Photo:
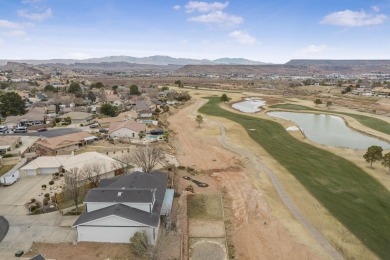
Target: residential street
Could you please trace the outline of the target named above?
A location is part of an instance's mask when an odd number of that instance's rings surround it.
[[[47,131],[41,132],[34,131],[30,131],[26,133],[21,133],[15,134],[11,132],[8,134],[5,135],[15,135],[26,136],[45,137],[54,137],[69,134],[79,132],[83,131],[82,130],[78,128],[55,128],[53,129],[48,129]]]

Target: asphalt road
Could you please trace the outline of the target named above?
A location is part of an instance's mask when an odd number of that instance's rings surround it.
[[[9,224],[7,220],[4,217],[0,216],[0,242],[2,241],[8,232],[9,228]]]
[[[56,129],[48,129],[47,131],[41,132],[33,131],[33,130],[26,133],[16,133],[18,134],[11,133],[5,135],[17,135],[24,136],[49,137],[54,137],[69,134],[79,132],[83,131],[82,130],[78,128],[58,128]]]

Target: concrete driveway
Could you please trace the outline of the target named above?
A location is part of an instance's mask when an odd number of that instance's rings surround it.
[[[22,179],[10,186],[4,187],[0,187],[0,211],[0,215],[9,221],[9,229],[7,234],[0,244],[0,259],[12,259],[16,251],[20,249],[26,252],[30,249],[32,242],[48,242],[52,243],[65,242],[72,242],[76,240],[76,232],[69,226],[78,218],[73,216],[66,217],[62,216],[59,212],[55,212],[37,215],[27,215],[28,211],[23,205],[41,191],[41,185],[51,180],[51,176],[36,176],[34,177],[22,177]],[[35,198],[39,200],[40,198]]]

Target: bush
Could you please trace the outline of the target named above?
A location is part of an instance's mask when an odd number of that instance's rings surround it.
[[[80,124],[80,127],[83,127],[84,125],[85,124]]]
[[[45,198],[49,198],[50,196],[50,194],[49,193],[45,193],[44,196]]]
[[[45,206],[49,204],[49,198],[45,198],[43,201],[43,205],[45,205]]]
[[[47,187],[47,185],[45,184],[41,186],[43,188],[41,189],[46,189]]]
[[[37,206],[35,205],[30,205],[30,211],[33,212],[36,208],[37,210]]]
[[[32,214],[36,215],[41,213],[41,209],[39,208],[35,208],[32,212]]]
[[[53,185],[54,183],[54,181],[52,179],[50,182],[49,180],[49,185]]]
[[[3,157],[1,158],[7,158],[14,157],[14,155],[12,154],[5,154],[1,156]]]
[[[187,169],[186,168],[185,166],[178,166],[178,169],[183,170]]]
[[[58,176],[63,177],[64,175],[62,173]]]
[[[185,188],[186,191],[190,191],[190,192],[194,193],[194,189],[192,185],[191,184],[189,185]]]
[[[142,257],[146,256],[149,252],[151,248],[151,244],[150,246],[148,239],[148,236],[145,230],[137,232],[136,232],[132,238],[130,238],[131,245],[131,249],[133,253],[137,256]]]
[[[35,198],[31,198],[31,203],[33,203],[37,200]]]
[[[58,173],[54,173],[54,176],[59,176],[59,173],[57,172]]]

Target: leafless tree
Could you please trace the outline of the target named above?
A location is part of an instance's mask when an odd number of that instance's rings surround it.
[[[135,164],[141,167],[143,171],[149,173],[156,166],[158,162],[162,162],[163,157],[164,159],[164,154],[162,149],[158,146],[154,145],[149,145],[145,147],[138,147],[135,152],[133,158],[133,162],[134,160]]]
[[[117,160],[111,164],[116,168],[116,170],[120,170],[127,171],[132,165],[133,159],[131,154],[129,153],[124,153],[120,155],[119,155],[113,159]]]
[[[77,212],[78,210],[78,201],[80,193],[79,186],[78,188],[79,173],[79,169],[76,167],[70,169],[65,176],[66,189],[69,193],[74,202],[76,209]]]
[[[89,182],[91,184],[92,188],[98,187],[101,177],[102,172],[106,171],[105,170],[105,165],[102,164],[98,162],[93,162],[95,163],[86,164],[83,168],[84,175]]]

